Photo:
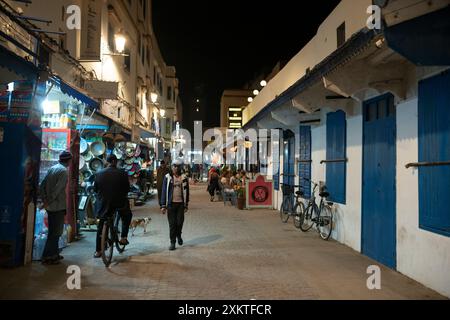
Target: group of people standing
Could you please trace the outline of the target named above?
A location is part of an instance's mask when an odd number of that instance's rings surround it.
[[[130,184],[127,173],[117,167],[118,161],[117,157],[112,154],[107,157],[107,167],[95,174],[94,188],[99,202],[97,215],[99,220],[94,258],[101,258],[101,236],[103,225],[110,216],[118,212],[122,221],[122,230],[120,243],[124,245],[129,244],[128,239],[129,228],[132,220],[132,215],[128,195],[130,191]],[[66,191],[69,175],[68,170],[73,157],[70,152],[64,151],[59,155],[59,163],[51,168],[47,173],[40,186],[40,194],[42,201],[42,208],[46,209],[48,216],[48,236],[42,258],[42,264],[58,264],[64,257],[60,255],[59,240],[63,232],[67,207]],[[175,250],[176,241],[183,246],[182,231],[184,216],[188,209],[189,199],[189,179],[182,172],[182,164],[175,162],[170,170],[163,161],[158,169],[157,182],[159,204],[162,213],[168,215],[170,234],[170,250]]]

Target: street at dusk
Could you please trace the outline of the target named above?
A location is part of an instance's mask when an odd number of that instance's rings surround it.
[[[450,0],[335,0],[262,2],[254,0],[207,1],[145,0],[0,0],[0,300],[39,300],[116,301],[124,305],[136,299],[168,318],[269,318],[304,309],[316,299],[321,303],[349,300],[355,306],[365,301],[380,302],[405,300],[449,303],[450,291],[450,171]],[[289,303],[301,300],[304,307]]]

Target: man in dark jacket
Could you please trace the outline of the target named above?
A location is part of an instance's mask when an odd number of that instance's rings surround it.
[[[189,198],[189,178],[182,174],[181,163],[175,162],[172,168],[172,173],[167,174],[164,179],[160,203],[161,210],[163,214],[168,213],[168,218],[170,233],[170,238],[171,244],[169,250],[175,250],[176,240],[178,240],[178,245],[183,246],[183,239],[181,238],[185,215],[188,210]]]
[[[117,163],[118,161],[115,155],[111,155],[107,157],[108,167],[96,174],[94,189],[98,196],[98,200],[100,203],[98,213],[97,215],[100,219],[97,232],[96,251],[94,257],[97,258],[101,257],[101,239],[103,226],[106,220],[118,210],[122,221],[122,232],[120,242],[123,246],[129,244],[128,240],[127,240],[129,228],[132,218],[132,213],[129,205],[128,196],[130,186],[127,173],[126,172],[117,168]]]
[[[166,175],[170,173],[170,169],[166,166],[165,160],[161,161],[160,166],[157,170],[157,184],[158,200],[159,204],[161,201],[161,197],[163,185],[163,182]]]

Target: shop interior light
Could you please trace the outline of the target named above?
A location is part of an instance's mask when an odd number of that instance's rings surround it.
[[[157,103],[158,97],[159,96],[155,93],[151,93],[151,100],[153,104]]]
[[[253,102],[253,98],[252,97],[248,97],[247,101],[250,103]]]
[[[115,41],[116,51],[119,53],[123,53],[125,49],[126,42],[126,38],[125,35],[119,32],[115,36]]]
[[[267,86],[267,82],[264,80],[263,79],[260,83],[261,87],[263,87]]]
[[[259,90],[256,90],[256,88],[253,92],[253,93],[256,97],[259,93]]]
[[[44,114],[59,114],[60,112],[60,105],[59,101],[50,101],[47,99],[45,99],[42,103],[42,109]]]

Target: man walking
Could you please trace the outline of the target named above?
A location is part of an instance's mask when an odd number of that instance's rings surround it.
[[[72,153],[65,151],[59,155],[59,163],[51,168],[40,185],[40,193],[46,210],[48,215],[48,238],[43,252],[42,263],[45,264],[58,264],[63,258],[59,253],[59,239],[63,233],[67,206],[66,197],[66,190],[68,179],[68,168],[72,159]]]
[[[101,258],[101,241],[103,226],[106,220],[118,210],[122,221],[122,230],[120,244],[124,245],[128,245],[128,234],[130,225],[132,218],[132,213],[129,205],[128,196],[130,185],[127,173],[126,172],[117,168],[118,159],[114,154],[107,157],[108,167],[96,174],[94,186],[94,190],[97,194],[100,203],[99,210],[97,215],[100,219],[98,226],[97,234],[95,258]]]
[[[168,212],[168,218],[170,233],[170,238],[171,244],[169,250],[173,251],[177,248],[175,246],[178,239],[178,245],[183,246],[183,239],[181,238],[185,215],[188,210],[189,198],[189,181],[187,177],[182,174],[181,164],[177,163],[174,163],[171,174],[167,174],[164,179],[160,203],[162,213],[164,214]]]
[[[157,185],[158,199],[158,203],[161,203],[161,197],[163,185],[163,182],[166,175],[170,173],[170,171],[166,164],[164,160],[162,160],[160,164],[160,166],[157,170]]]

